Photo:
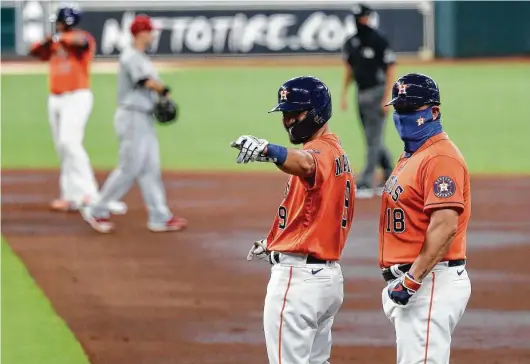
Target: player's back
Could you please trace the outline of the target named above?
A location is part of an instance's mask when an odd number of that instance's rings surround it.
[[[138,87],[138,82],[142,80],[151,79],[158,79],[158,74],[151,60],[145,53],[130,47],[124,50],[120,55],[119,60],[118,85],[118,102],[120,106],[147,112],[151,112],[157,100],[156,92],[144,87]]]
[[[403,157],[399,160],[393,173],[386,183],[383,194],[379,229],[380,241],[379,261],[382,267],[388,267],[394,264],[412,263],[419,253],[423,244],[430,221],[430,215],[434,210],[442,208],[452,208],[459,212],[458,230],[447,254],[442,260],[466,259],[466,232],[471,211],[470,178],[463,156],[458,149],[448,138],[446,133],[442,133],[431,138],[416,152],[408,158]]]
[[[61,35],[65,38],[86,38],[88,47],[84,48],[75,47],[66,45],[60,42],[55,42],[51,44],[50,68],[50,77],[49,81],[52,94],[60,94],[77,90],[90,88],[90,70],[95,48],[95,41],[91,34],[83,30],[76,29]]]
[[[313,154],[316,165],[315,177],[311,182],[295,176],[291,176],[286,187],[285,197],[279,208],[272,228],[267,239],[269,250],[273,251],[309,254],[317,258],[325,260],[339,260],[351,227],[354,212],[355,186],[354,178],[347,155],[342,148],[339,139],[333,134],[326,134],[304,145],[303,149]]]

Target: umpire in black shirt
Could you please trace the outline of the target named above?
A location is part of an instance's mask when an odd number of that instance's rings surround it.
[[[383,135],[386,117],[384,106],[390,96],[395,76],[395,55],[385,38],[369,25],[370,16],[374,10],[364,5],[355,5],[353,10],[358,33],[347,39],[343,47],[343,54],[346,66],[341,102],[342,110],[348,110],[348,90],[351,83],[355,81],[357,88],[357,98],[358,110],[365,136],[367,149],[366,158],[366,166],[357,183],[357,198],[371,198],[376,194],[380,195],[385,182],[392,172],[393,168],[392,157],[384,144]],[[378,166],[383,167],[384,179],[378,182],[374,189],[374,172]]]

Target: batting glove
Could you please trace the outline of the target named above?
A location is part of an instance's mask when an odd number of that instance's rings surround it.
[[[255,257],[261,260],[269,260],[269,256],[270,252],[267,251],[267,240],[265,239],[260,239],[262,240],[255,241],[252,246],[247,255],[247,261],[250,261]]]
[[[418,291],[421,286],[421,283],[415,280],[415,279],[411,274],[407,272],[401,277],[393,281],[388,287],[388,293],[391,300],[397,304],[402,305],[406,305],[409,301],[412,296]]]
[[[260,157],[264,157],[263,152],[267,145],[269,144],[267,140],[258,138],[248,135],[244,135],[239,137],[236,141],[231,143],[231,147],[238,149],[240,151],[238,156],[236,160],[237,163],[247,163],[251,161],[256,161]]]
[[[258,162],[275,163],[277,162],[276,158],[268,157],[264,156],[260,154],[256,159],[255,161]]]

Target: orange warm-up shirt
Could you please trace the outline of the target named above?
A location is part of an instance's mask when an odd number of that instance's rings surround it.
[[[284,199],[279,207],[277,215],[267,239],[268,250],[273,251],[306,254],[325,260],[339,260],[349,233],[354,214],[355,182],[348,158],[341,146],[338,137],[333,134],[326,134],[305,144],[303,149],[311,153],[316,163],[316,170],[314,178],[310,181],[296,176],[291,176],[286,187]]]
[[[466,259],[466,234],[471,211],[470,180],[468,170],[463,157],[459,150],[448,138],[447,133],[442,133],[431,138],[408,158],[402,157],[398,162],[391,176],[386,182],[383,194],[379,230],[379,263],[381,267],[388,267],[394,264],[404,264],[414,262],[422,247],[430,221],[430,215],[434,210],[442,208],[452,208],[459,212],[459,217],[457,233],[446,255],[441,261]]]
[[[90,88],[90,69],[95,50],[95,40],[91,34],[83,30],[76,29],[62,34],[60,42],[37,43],[32,46],[30,53],[44,60],[50,60],[50,66],[49,85],[51,94],[60,94],[77,90]],[[72,38],[77,37],[85,38],[89,47],[82,48],[72,45]]]

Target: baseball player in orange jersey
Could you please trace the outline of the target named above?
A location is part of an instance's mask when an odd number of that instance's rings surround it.
[[[269,364],[325,364],[329,358],[331,350],[331,329],[333,321],[343,302],[343,276],[338,262],[340,258],[353,220],[355,193],[355,182],[349,162],[337,136],[329,131],[327,123],[332,114],[331,96],[327,87],[319,80],[313,77],[299,77],[286,81],[278,91],[278,104],[271,112],[282,111],[283,123],[293,144],[304,144],[302,149],[290,149],[250,136],[242,136],[231,144],[240,151],[236,162],[245,163],[252,161],[272,161],[284,172],[290,175],[284,197],[267,238],[253,243],[246,259],[250,260],[255,256],[271,263],[272,269],[264,306],[264,328]]]
[[[470,178],[462,154],[443,131],[441,123],[440,96],[437,84],[430,77],[419,74],[406,74],[394,84],[391,103],[395,109],[393,117],[398,132],[405,145],[405,151],[384,187],[379,230],[379,261],[384,278],[388,283],[382,293],[382,301],[385,314],[395,326],[398,364],[449,364],[452,332],[464,313],[471,293],[471,284],[465,268],[466,260],[466,233],[471,211],[470,188]]]
[[[80,20],[81,14],[77,7],[66,6],[59,8],[57,14],[51,20],[55,22],[56,34],[34,44],[30,50],[30,55],[50,63],[50,73],[49,77],[50,93],[48,103],[49,119],[56,150],[60,158],[61,166],[60,185],[61,197],[50,204],[54,211],[74,211],[97,196],[98,188],[90,162],[89,158],[83,146],[85,127],[91,112],[93,103],[93,97],[90,87],[90,68],[92,61],[96,42],[88,32],[74,28]],[[113,213],[121,214],[126,212],[126,205],[122,202],[112,201],[109,206]]]

